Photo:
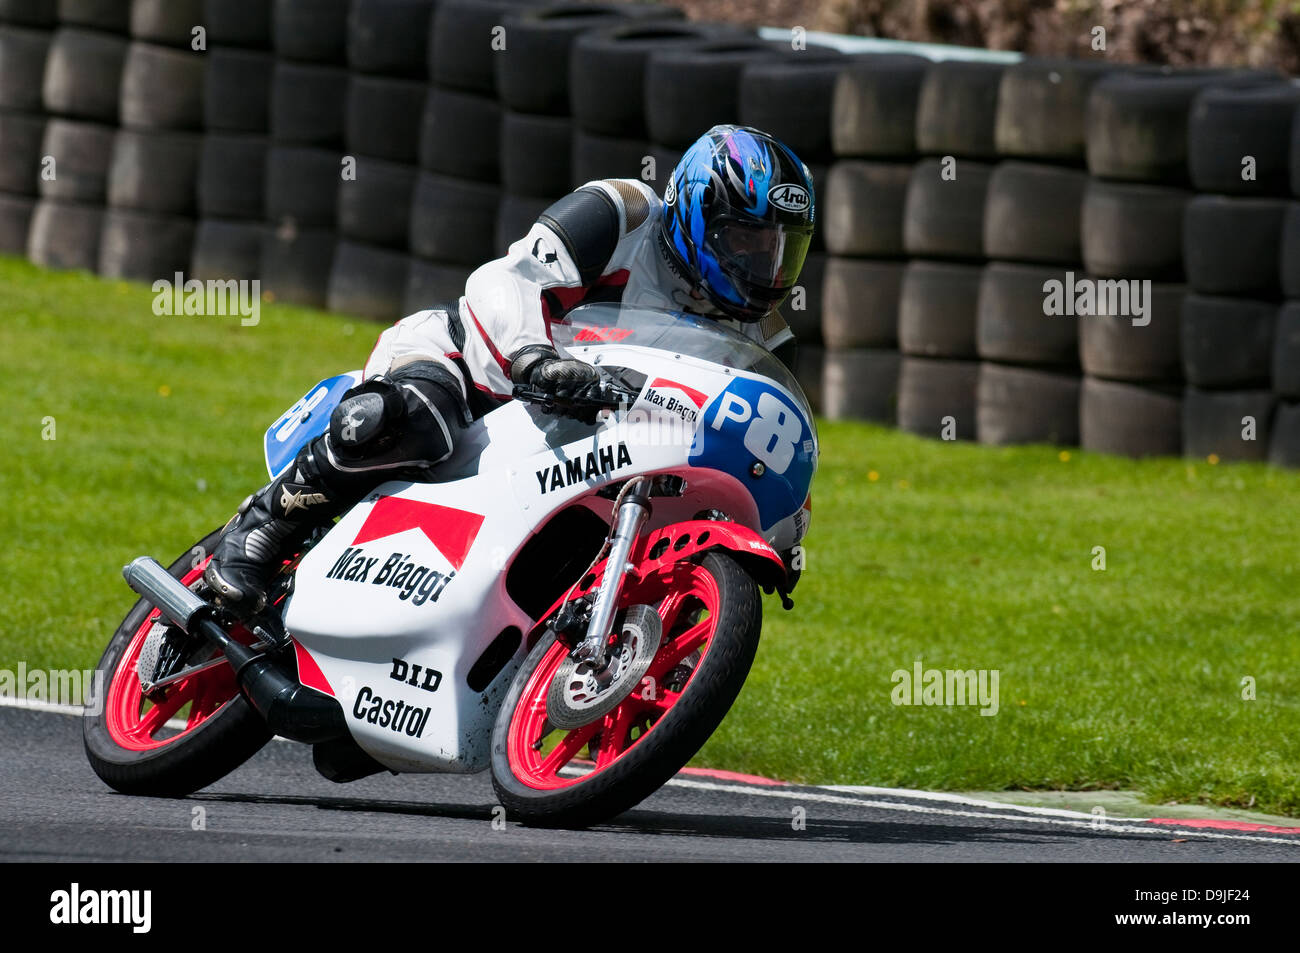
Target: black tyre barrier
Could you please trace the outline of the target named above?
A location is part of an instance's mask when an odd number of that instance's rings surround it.
[[[222,47],[209,50],[204,97],[204,125],[208,130],[232,132],[265,133],[269,130],[271,87],[275,63],[273,57],[265,52]]]
[[[109,208],[105,213],[99,251],[98,272],[102,277],[138,281],[149,283],[161,278],[171,279],[177,272],[184,272],[191,262],[195,227],[191,219],[130,210]]]
[[[331,267],[327,298],[328,310],[379,320],[393,321],[402,316],[405,292],[409,275],[409,257],[400,252],[347,241],[340,241]]]
[[[267,221],[275,225],[291,224],[300,227],[334,227],[337,219],[339,190],[342,183],[343,165],[341,156],[337,152],[309,147],[272,145],[267,155],[265,178],[265,200]]]
[[[502,143],[502,109],[495,97],[430,87],[424,104],[418,151],[419,163],[425,170],[442,174],[491,182],[500,182],[504,155]],[[546,156],[523,155],[514,158],[540,163],[555,161]],[[551,144],[560,149],[567,163],[569,141],[566,136],[562,143]]]
[[[1270,380],[1279,307],[1276,303],[1255,300],[1188,294],[1183,301],[1180,351],[1184,377],[1189,385],[1209,389],[1245,389],[1256,386],[1267,387]]]
[[[0,109],[27,112],[39,112],[43,110],[42,87],[51,35],[47,32],[4,25],[0,25]]]
[[[735,28],[671,21],[621,24],[592,30],[579,36],[572,46],[569,61],[569,83],[571,112],[580,128],[587,132],[638,140],[648,135],[645,120],[645,74],[649,57],[654,52],[672,47],[682,48],[715,40],[753,36],[750,32]]]
[[[269,128],[272,139],[279,143],[335,147],[343,144],[349,93],[349,75],[346,70],[332,66],[276,61],[272,76],[269,112]]]
[[[1079,408],[1080,430],[1080,445],[1087,450],[1133,457],[1176,455],[1182,451],[1181,398],[1179,394],[1116,382],[1084,377]]]
[[[413,164],[418,162],[420,148],[421,122],[428,87],[422,83],[407,80],[354,75],[348,85],[345,142],[349,152]]]
[[[198,172],[197,203],[199,215],[205,219],[263,219],[266,213],[265,194],[265,172],[270,145],[267,137],[255,136],[209,134],[203,138]]]
[[[494,235],[494,248],[497,256],[505,255],[510,245],[524,237],[536,222],[541,213],[552,204],[553,199],[532,197],[507,193],[502,195],[498,209]]]
[[[695,141],[703,132],[719,122],[738,121],[740,83],[743,70],[749,64],[775,58],[790,50],[752,37],[733,40],[722,39],[682,49],[670,47],[652,53],[646,64],[645,87],[646,126],[651,140],[666,145],[684,147]]]
[[[638,177],[652,187],[660,196],[664,195],[669,178],[682,157],[683,150],[651,143],[650,154],[654,161],[652,166],[643,169]],[[810,248],[820,250],[823,244],[820,237],[821,228],[816,225]]]
[[[819,345],[799,343],[796,354],[794,372],[797,380],[806,397],[811,408],[815,414],[823,413],[823,379],[825,356],[825,349]]]
[[[1275,86],[1239,89],[1206,89],[1195,97],[1190,113],[1188,131],[1188,163],[1191,180],[1197,191],[1243,195],[1289,195],[1291,125],[1296,106],[1300,103],[1300,91],[1286,82]]]
[[[346,63],[347,18],[352,0],[273,0],[272,15],[272,35],[277,56],[289,60],[335,64]]]
[[[904,247],[907,254],[932,257],[977,259],[983,257],[983,224],[988,184],[992,170],[992,166],[967,160],[954,163],[955,177],[951,179],[942,178],[946,163],[936,159],[926,159],[914,167],[908,188],[904,216]]]
[[[901,361],[898,403],[898,425],[902,430],[919,435],[942,439],[974,440],[976,435],[976,396],[980,364],[974,361],[939,360],[904,356]]]
[[[739,115],[741,123],[761,129],[785,143],[805,163],[829,163],[834,157],[831,141],[831,108],[833,92],[838,75],[853,59],[828,50],[810,49],[746,65],[740,83]]]
[[[1268,390],[1207,391],[1190,386],[1185,389],[1182,410],[1183,454],[1189,458],[1206,458],[1213,455],[1224,461],[1263,461],[1268,457],[1273,410],[1278,399]]]
[[[1300,203],[1289,201],[1283,220],[1279,264],[1279,283],[1283,295],[1288,298],[1300,298]]]
[[[510,34],[501,32],[508,17],[526,7],[538,5],[539,0],[440,0],[431,24],[431,36],[428,42],[428,76],[438,85],[489,94],[495,93],[495,62],[498,52],[509,54]]]
[[[1155,383],[1182,383],[1180,344],[1183,299],[1186,295],[1186,287],[1180,284],[1152,283],[1148,316],[1135,325],[1133,315],[1095,315],[1081,318],[1079,322],[1079,345],[1080,361],[1086,374],[1098,378],[1120,381]]]
[[[10,194],[0,192],[0,254],[23,255],[27,253],[31,222],[37,202],[31,196]]]
[[[112,126],[52,118],[47,124],[41,148],[41,162],[48,156],[54,161],[49,167],[51,176],[41,175],[37,189],[43,197],[63,201],[97,205],[106,204],[108,174],[116,131]]]
[[[899,353],[892,350],[860,350],[838,351],[827,349],[824,355],[822,386],[823,413],[829,420],[856,419],[894,425],[897,419],[898,382],[901,362]]]
[[[190,274],[201,282],[211,279],[253,279],[260,277],[262,248],[269,227],[257,222],[201,219],[196,226]]]
[[[533,9],[523,8],[504,20],[509,56],[494,57],[496,92],[507,109],[528,113],[564,115],[569,114],[569,62],[572,45],[583,31],[618,23],[622,20],[680,20],[684,15],[679,9],[656,3],[613,4],[563,3]]]
[[[916,138],[918,151],[925,154],[971,158],[992,158],[996,156],[995,129],[998,110],[998,95],[1002,77],[1006,68],[1004,64],[972,61],[944,61],[932,65],[927,71],[918,100]]]
[[[354,179],[345,179],[339,184],[338,227],[341,236],[360,242],[405,250],[409,239],[411,203],[418,171],[415,167],[367,157],[357,157]]]
[[[268,293],[276,300],[311,307],[322,308],[326,305],[331,267],[338,238],[332,229],[280,227],[268,230],[264,237],[260,274],[264,293]]]
[[[994,134],[994,142],[999,155],[1082,163],[1085,158],[1086,141],[1085,137],[1088,96],[1094,84],[1116,69],[1111,64],[1068,60],[1028,60],[1007,66],[1000,83]]]
[[[0,112],[0,193],[31,195],[37,194],[42,157],[45,153],[42,148],[47,122],[45,116]]]
[[[405,315],[436,307],[444,307],[456,301],[464,294],[466,281],[472,269],[464,265],[430,262],[415,258],[411,258],[402,311]]]
[[[206,53],[176,50],[142,43],[131,43],[128,51],[123,72],[119,114],[124,127],[145,130],[197,130],[202,128],[204,115],[203,103],[205,70],[207,62]]]
[[[450,263],[476,266],[494,257],[496,223],[501,191],[498,186],[421,172],[418,177],[411,209],[411,230],[409,246],[413,253],[424,258]]]
[[[131,0],[131,8],[129,28],[132,37],[149,42],[189,48],[194,38],[193,29],[204,24],[204,0]]]
[[[1300,404],[1281,402],[1276,407],[1271,427],[1268,460],[1273,465],[1293,468],[1300,467]]]
[[[428,78],[428,46],[432,19],[436,4],[433,0],[354,0],[348,19],[347,32],[347,57],[350,68],[360,72],[404,76],[423,80]]]
[[[112,123],[118,121],[120,90],[128,44],[126,38],[91,31],[64,28],[56,32],[51,43],[43,80],[42,95],[45,112]]]
[[[84,205],[46,199],[37,202],[32,216],[28,241],[27,256],[33,263],[47,268],[95,271],[97,267],[104,215],[104,210],[101,206]]]
[[[1209,86],[1241,87],[1276,82],[1278,76],[1244,71],[1208,71],[1141,75],[1121,74],[1107,77],[1094,85],[1089,98],[1086,121],[1086,155],[1089,172],[1098,177],[1186,186],[1189,180],[1187,164],[1188,119],[1195,96]]]
[[[1074,263],[1081,259],[1080,230],[1082,198],[1089,179],[1083,171],[1015,161],[1005,161],[996,166],[990,178],[985,207],[983,246],[987,257],[1003,260],[1051,263]]]
[[[272,0],[204,0],[203,23],[206,29],[209,46],[231,46],[261,49],[269,49],[272,39],[271,14]]]
[[[1284,218],[1289,204],[1285,199],[1235,198],[1198,194],[1188,203],[1183,230],[1184,260],[1189,283],[1195,291],[1212,294],[1268,297],[1280,292],[1279,263]]]
[[[56,4],[51,0],[0,0],[0,22],[7,22],[38,26],[53,26],[56,20]]]
[[[910,158],[916,154],[915,126],[921,86],[931,61],[919,55],[886,55],[854,57],[837,78],[832,96],[831,137],[833,152],[841,157]]]
[[[904,264],[897,262],[831,257],[827,262],[823,287],[821,318],[821,337],[829,350],[842,350],[887,347],[895,346],[897,339],[899,300]]]
[[[1300,399],[1300,302],[1289,301],[1282,305],[1278,316],[1272,360],[1271,378],[1273,391],[1280,396],[1292,399]]]
[[[830,257],[820,252],[808,252],[797,283],[779,309],[799,344],[819,345],[823,343],[821,325],[824,302],[825,279]]]
[[[983,270],[982,266],[921,261],[909,261],[904,271],[900,292],[898,337],[900,351],[908,355],[939,358],[977,358],[975,335],[978,299]]]
[[[643,173],[649,166],[646,159],[654,157],[654,150],[648,141],[616,138],[590,133],[575,126],[572,147],[571,159],[573,182],[579,185],[596,179],[615,178],[636,178],[645,181]],[[659,172],[659,162],[655,157],[654,168]]]
[[[979,442],[988,445],[1040,443],[1070,446],[1079,444],[1079,413],[1080,377],[1042,370],[983,362],[980,367],[977,390],[976,433]]]
[[[818,194],[821,224],[819,229],[829,252],[839,255],[901,256],[904,252],[903,237],[904,212],[913,171],[913,165],[855,160],[842,160],[832,165]]]
[[[1143,278],[1164,281],[1181,281],[1183,277],[1183,225],[1187,204],[1193,194],[1180,189],[1142,184],[1104,182],[1089,180],[1083,196],[1080,227],[1082,260],[1089,273],[1100,277]]]
[[[188,133],[149,133],[121,130],[116,135],[108,172],[107,199],[110,207],[171,215],[194,215],[196,203],[199,158],[203,137]]]
[[[130,6],[122,0],[57,0],[57,19],[61,24],[87,27],[111,33],[125,34],[129,31],[130,15]]]
[[[1078,366],[1078,325],[1082,318],[1071,315],[1050,315],[1045,312],[1045,283],[1052,280],[1066,282],[1063,269],[995,262],[985,267],[981,280],[977,304],[976,339],[977,351],[982,359],[1011,364],[1043,365],[1070,368]]]
[[[573,124],[568,117],[530,114],[506,111],[503,116],[500,137],[500,166],[502,183],[507,192],[523,196],[557,199],[575,186],[572,165]]]

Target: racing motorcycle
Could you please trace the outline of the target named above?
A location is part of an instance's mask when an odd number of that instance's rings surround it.
[[[315,532],[276,576],[266,612],[241,622],[216,605],[201,576],[221,530],[210,533],[166,569],[149,557],[136,558],[122,572],[140,598],[118,628],[100,662],[104,698],[91,698],[84,720],[85,751],[97,776],[122,793],[181,797],[214,782],[244,763],[274,735],[312,745],[315,768],[328,779],[345,783],[383,771],[473,773],[488,769],[507,817],[534,825],[585,826],[613,817],[640,802],[680,770],[719,725],[740,691],[759,645],[763,589],[791,607],[819,449],[807,398],[783,364],[751,340],[706,318],[608,303],[579,307],[553,328],[555,343],[598,368],[599,382],[563,399],[523,388],[471,426],[453,454],[424,482],[385,482],[332,524]],[[325,430],[332,410],[362,375],[357,371],[322,381],[265,432],[266,467],[273,479],[289,466],[300,448]]]

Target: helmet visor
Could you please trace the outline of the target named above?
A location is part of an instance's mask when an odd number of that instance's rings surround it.
[[[795,284],[802,268],[811,238],[810,229],[789,227],[771,223],[762,224],[721,218],[712,231],[712,245],[723,271],[740,284],[752,289],[764,297],[763,292],[781,295]]]

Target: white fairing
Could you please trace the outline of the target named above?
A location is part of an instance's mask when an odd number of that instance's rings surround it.
[[[382,764],[398,771],[474,772],[487,768],[491,733],[500,703],[527,649],[519,638],[536,623],[506,593],[507,570],[526,542],[554,514],[578,501],[607,518],[612,502],[594,494],[605,485],[645,473],[677,472],[689,480],[684,497],[656,499],[650,529],[689,518],[710,506],[728,512],[735,521],[759,529],[755,501],[735,476],[689,466],[692,434],[702,426],[708,402],[746,372],[652,348],[600,344],[568,350],[598,364],[635,368],[651,381],[661,378],[683,383],[694,395],[676,395],[698,407],[694,422],[683,401],[646,387],[634,406],[595,426],[546,415],[526,403],[510,402],[473,425],[451,459],[438,468],[438,483],[387,482],[350,511],[302,560],[285,614],[286,628],[321,670],[326,686],[342,704],[355,741]],[[514,655],[485,688],[469,688],[470,670],[499,635],[511,627],[517,630]]]

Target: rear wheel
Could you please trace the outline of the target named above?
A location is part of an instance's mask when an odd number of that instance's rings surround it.
[[[114,635],[99,664],[99,675],[83,721],[84,747],[93,770],[106,783],[123,794],[181,796],[203,788],[231,772],[258,751],[272,737],[264,721],[240,693],[230,666],[222,663],[197,672],[145,696],[137,672],[140,656],[153,625],[161,619],[159,611],[142,599],[136,603]],[[208,535],[168,568],[172,575],[188,586],[197,583],[220,536],[219,530]],[[255,639],[241,626],[231,634],[250,645]]]
[[[576,729],[557,729],[547,718],[547,695],[570,650],[550,632],[539,640],[516,675],[496,720],[492,748],[493,785],[507,816],[530,824],[550,826],[585,826],[608,819],[634,806],[669,780],[694,755],[721,722],[740,691],[753,661],[761,628],[761,598],[756,583],[731,556],[716,550],[635,581],[628,577],[619,606],[651,605],[660,618],[663,633],[659,648],[640,684],[612,711]]]

